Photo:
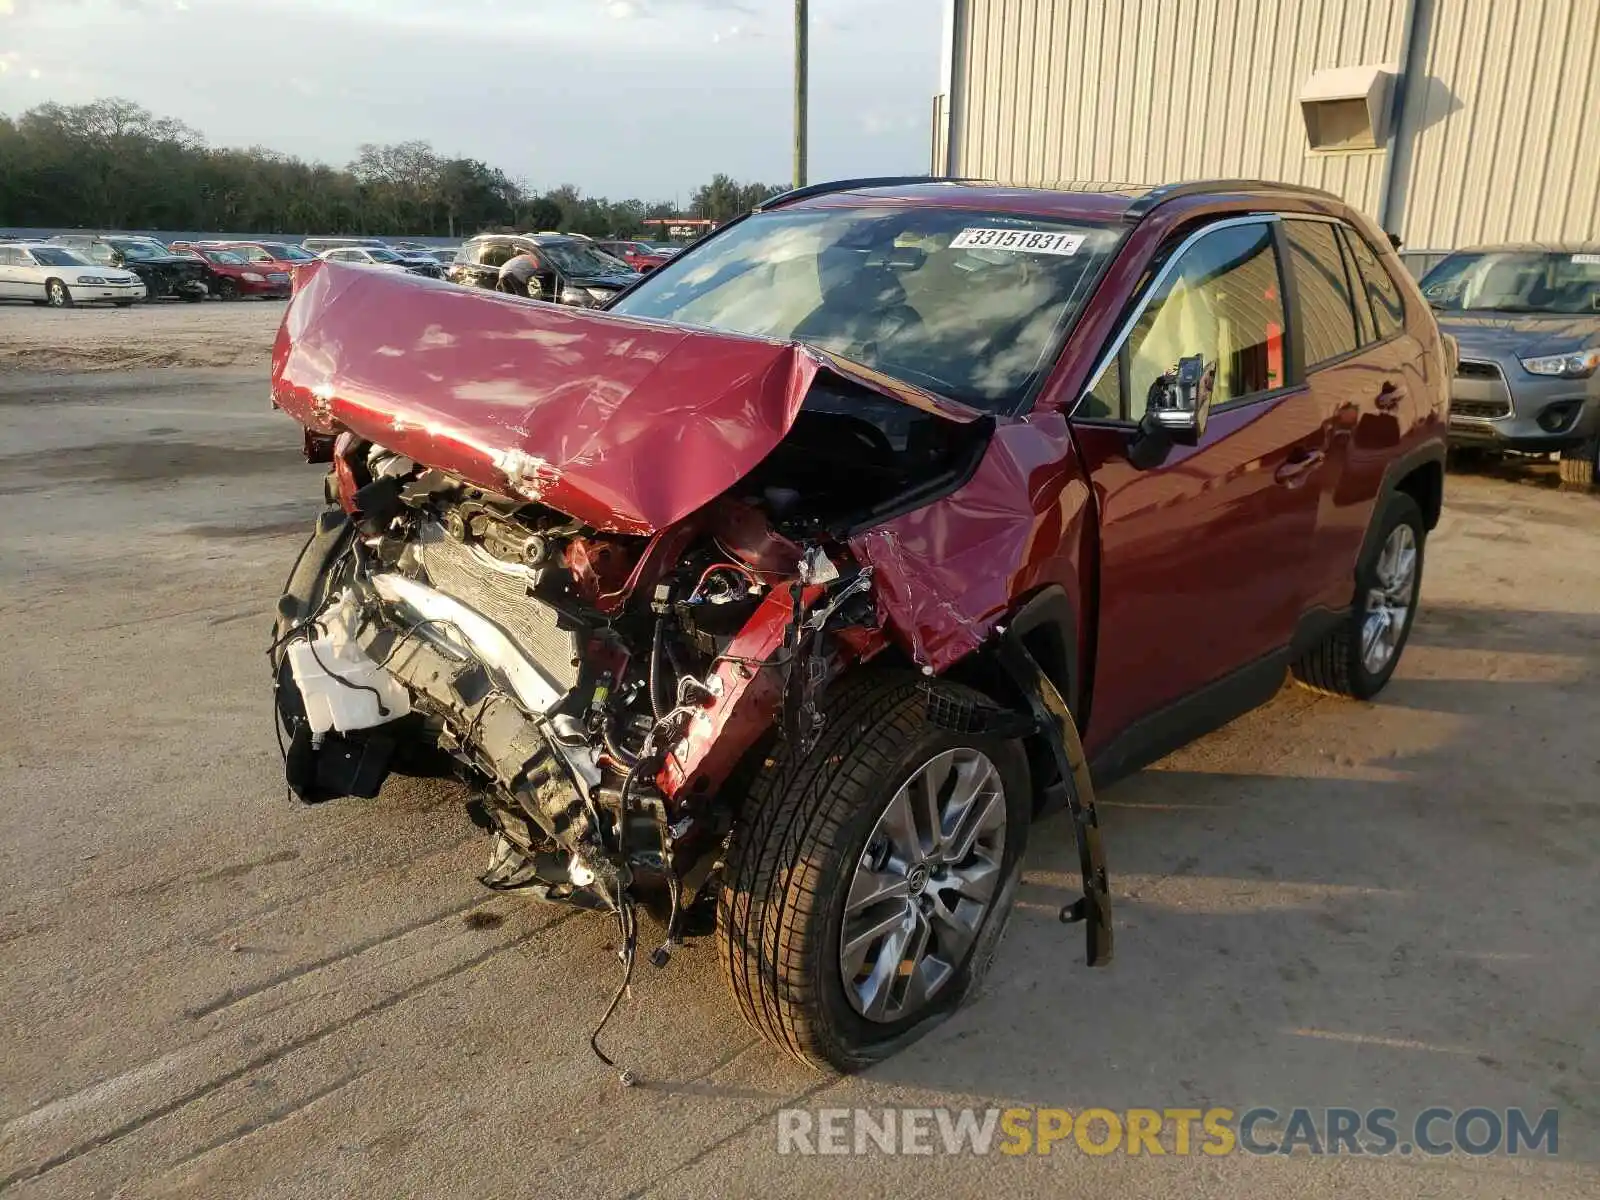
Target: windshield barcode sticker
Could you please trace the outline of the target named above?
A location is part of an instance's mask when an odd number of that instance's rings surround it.
[[[950,249],[987,249],[1071,256],[1079,250],[1086,237],[1081,234],[981,227],[963,229],[950,243]]]
[[[1576,264],[1595,265],[1600,265],[1600,253],[1579,253],[1571,255],[1571,261]]]

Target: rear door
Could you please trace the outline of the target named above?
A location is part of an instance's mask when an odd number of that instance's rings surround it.
[[[25,280],[28,258],[27,253],[14,247],[0,246],[0,298],[11,299],[32,298],[26,287]],[[41,297],[44,291],[41,285],[37,290]]]
[[[1074,431],[1100,505],[1100,598],[1089,743],[1092,754],[1137,721],[1262,662],[1289,643],[1303,608],[1322,463],[1310,460],[1323,443],[1322,418],[1304,386],[1291,386],[1293,364],[1273,215],[1219,220],[1188,236],[1169,256],[1106,355],[1073,419]],[[1160,465],[1138,470],[1128,455],[1151,385],[1181,358],[1201,354],[1216,378],[1207,427],[1194,447],[1175,446]]]
[[[1296,215],[1283,220],[1292,309],[1301,338],[1306,384],[1324,426],[1328,486],[1320,490],[1316,529],[1316,552],[1310,561],[1309,606],[1341,611],[1351,602],[1354,583],[1354,561],[1390,451],[1398,439],[1398,424],[1381,406],[1391,403],[1392,387],[1360,275],[1343,244],[1342,224],[1330,218]]]

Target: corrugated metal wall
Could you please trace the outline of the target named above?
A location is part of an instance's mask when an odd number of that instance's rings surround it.
[[[1407,98],[1396,154],[1402,236],[1408,246],[1448,248],[1484,242],[1535,240],[1600,240],[1600,0],[1425,0],[1418,21],[1426,21],[1427,40],[1420,60],[1412,63],[1413,88]]]
[[[951,169],[958,174],[1028,183],[1104,180],[1159,182],[1191,178],[1239,176],[1287,180],[1328,188],[1374,216],[1380,208],[1386,151],[1311,153],[1296,96],[1318,68],[1401,61],[1407,0],[959,0],[950,108]],[[1537,237],[1600,237],[1600,0],[1420,0],[1409,91],[1399,136],[1392,220],[1410,247],[1446,248],[1474,241]],[[946,169],[942,129],[935,134],[935,172]]]
[[[957,173],[1027,183],[1106,179],[1156,182],[1212,176],[1263,176],[1326,187],[1375,210],[1382,173],[1382,152],[1310,157],[1295,95],[1314,69],[1396,59],[1402,34],[1404,0],[966,0],[957,52]]]

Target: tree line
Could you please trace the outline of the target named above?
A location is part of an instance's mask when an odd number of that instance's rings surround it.
[[[645,218],[687,215],[725,222],[784,188],[760,183],[743,184],[721,173],[693,193],[689,213],[679,213],[671,202],[586,196],[573,184],[541,192],[478,159],[440,155],[425,141],[361,146],[356,158],[342,169],[260,148],[211,148],[197,130],[124,99],[113,98],[82,105],[42,104],[14,118],[0,113],[0,226],[459,237],[496,229],[560,230],[598,236],[630,237],[646,234]]]

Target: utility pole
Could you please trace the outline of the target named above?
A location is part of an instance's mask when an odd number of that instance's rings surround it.
[[[806,185],[807,171],[808,46],[808,0],[795,0],[795,54],[794,111],[793,187],[800,188]]]

